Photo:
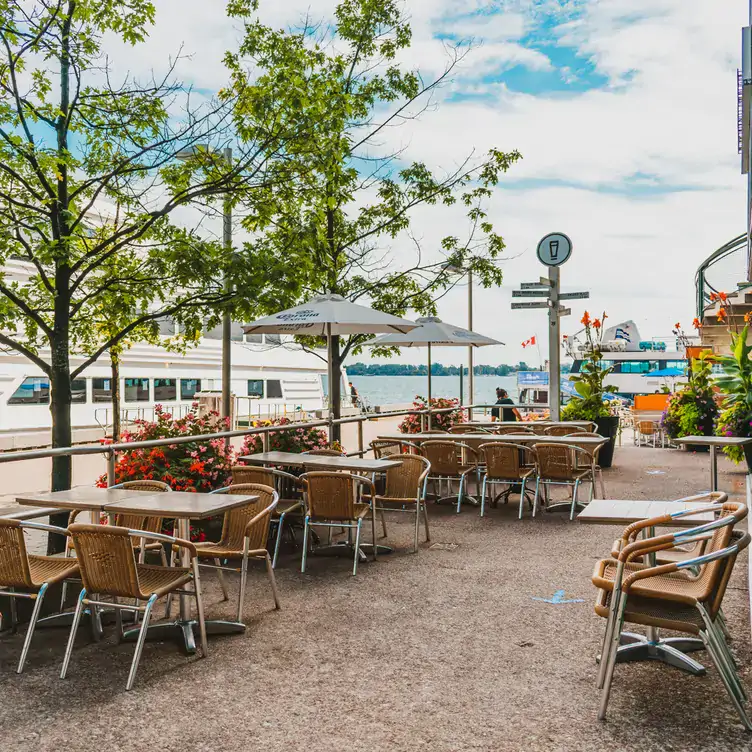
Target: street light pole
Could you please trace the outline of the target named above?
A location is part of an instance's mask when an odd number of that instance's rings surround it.
[[[231,421],[232,410],[231,405],[232,394],[231,383],[231,347],[232,321],[229,309],[224,310],[222,324],[222,418]],[[229,260],[232,252],[232,210],[229,196],[224,199],[223,218],[223,244]],[[228,166],[232,166],[233,157],[231,148],[227,147],[223,151],[224,158]],[[232,292],[230,277],[225,271],[224,289],[227,294]]]

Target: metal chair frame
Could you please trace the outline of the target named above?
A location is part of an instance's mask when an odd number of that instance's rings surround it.
[[[352,529],[356,531],[352,575],[356,577],[359,558],[361,554],[360,541],[363,518],[347,520],[332,520],[324,517],[320,519],[312,518],[310,502],[310,487],[309,478],[319,476],[334,476],[346,478],[352,482],[352,503],[356,504],[356,486],[363,485],[369,487],[370,503],[370,512],[372,527],[373,560],[378,559],[378,548],[376,534],[376,518],[377,508],[375,487],[371,479],[350,473],[321,471],[306,473],[300,476],[306,487],[306,512],[304,524],[304,531],[303,552],[301,562],[301,573],[305,572],[306,568],[308,551],[309,531],[311,527],[325,527],[330,530],[334,528],[343,528],[348,530],[348,546],[350,542]]]
[[[122,640],[122,610],[143,615],[126,686],[126,690],[132,689],[142,652],[153,607],[161,596],[154,592],[142,606],[138,601],[134,605],[120,604],[114,595],[110,603],[86,597],[88,592],[84,586],[79,594],[69,638],[60,675],[61,680],[66,678],[76,636],[85,606],[114,608],[116,612],[118,641]],[[181,586],[163,595],[181,594],[191,595],[195,598],[201,637],[202,655],[204,659],[208,654],[208,648],[203,603],[200,585],[198,562],[195,545],[178,537],[142,530],[127,529],[127,534],[132,538],[136,538],[166,542],[189,550],[191,554],[191,570],[190,575],[194,586],[194,590],[185,590]],[[79,566],[83,565],[82,576],[85,580],[86,560],[79,557]],[[75,534],[76,524],[69,532]]]
[[[249,531],[265,517],[271,517],[279,501],[279,496],[276,490],[272,490],[272,502],[246,523],[246,532],[242,554],[241,564],[238,568],[220,564],[221,557],[214,558],[214,565],[199,561],[199,567],[216,570],[223,594],[223,599],[228,601],[229,595],[223,572],[233,572],[240,573],[240,584],[237,611],[237,621],[241,623],[247,579],[248,562],[253,559],[257,560],[264,559],[276,609],[281,609],[272,560],[267,549],[250,549]],[[209,492],[213,494],[226,494],[232,492],[233,486],[229,486]],[[197,547],[199,560],[201,555],[201,543]]]
[[[35,601],[34,605],[22,648],[21,654],[17,668],[17,673],[21,674],[24,667],[44,599],[50,583],[44,581],[35,593],[17,592],[14,587],[0,585],[0,596],[7,596],[10,601],[10,608],[12,632],[16,633],[18,628],[17,613],[15,598],[21,598]],[[18,521],[18,527],[25,529],[32,529],[55,533],[65,536],[69,535],[67,529],[47,524],[30,521]],[[28,554],[24,542],[21,554],[28,563]],[[2,616],[0,612],[0,629],[2,626]]]
[[[577,461],[577,453],[586,457],[592,464],[592,458],[587,451],[574,445],[566,444],[547,444],[543,441],[533,446],[536,450],[536,483],[532,517],[536,515],[540,488],[543,486],[544,498],[548,499],[548,491],[551,485],[560,485],[572,487],[572,497],[570,515],[570,520],[573,520],[578,501],[578,490],[584,479],[582,477],[570,479],[546,478],[542,475],[540,457],[540,448],[545,447],[555,447],[568,449],[574,453],[573,470],[576,471]],[[593,485],[591,484],[590,501],[594,494]],[[549,512],[553,509],[550,505]],[[554,506],[565,506],[558,504]]]
[[[490,484],[492,487],[497,484],[508,484],[510,493],[513,486],[520,485],[519,519],[522,519],[525,496],[525,488],[527,480],[531,475],[535,475],[535,465],[531,466],[524,474],[522,470],[525,466],[523,462],[519,462],[520,474],[517,478],[497,477],[490,477],[488,471],[489,464],[486,458],[485,466],[486,470],[483,477],[482,487],[480,516],[484,517],[487,486]],[[526,445],[509,442],[494,442],[486,444],[482,444],[479,448],[485,459],[486,450],[494,451],[499,447],[512,447],[520,452],[520,456],[530,455],[535,463],[536,459],[535,449]]]
[[[593,496],[595,496],[595,492],[596,474],[600,485],[601,498],[606,499],[606,492],[602,469],[598,463],[598,457],[603,445],[591,449],[583,448],[591,457],[591,461],[585,466],[581,466],[586,469],[590,468],[592,472]],[[584,430],[571,433],[565,436],[575,438],[579,437],[605,438],[596,432],[589,432]]]
[[[421,449],[425,457],[425,449],[439,445],[451,447],[457,452],[457,463],[458,469],[463,465],[458,452],[462,452],[468,461],[464,470],[459,469],[456,475],[429,474],[426,481],[434,481],[438,483],[437,503],[442,500],[440,499],[442,481],[447,481],[448,490],[451,490],[451,482],[459,480],[459,484],[457,496],[457,507],[456,512],[460,514],[462,501],[465,493],[467,475],[474,472],[480,486],[480,465],[477,451],[465,442],[434,440],[422,442]]]

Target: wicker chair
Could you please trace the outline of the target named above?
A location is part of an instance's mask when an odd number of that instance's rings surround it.
[[[455,434],[463,434],[467,433],[474,434],[481,434],[486,433],[490,434],[493,432],[479,426],[463,424],[460,424],[449,427],[448,433]]]
[[[565,444],[542,443],[535,444],[536,456],[536,487],[533,508],[533,517],[536,513],[540,487],[543,486],[544,492],[548,491],[551,485],[563,485],[572,487],[572,496],[570,517],[573,521],[578,500],[577,496],[580,484],[588,478],[591,473],[590,469],[582,469],[577,462],[590,461],[590,455],[582,449],[573,445]],[[544,497],[548,498],[548,493],[544,493]]]
[[[663,628],[699,636],[716,666],[726,689],[746,729],[752,731],[752,725],[744,707],[747,701],[747,695],[735,669],[735,663],[717,619],[728,582],[738,554],[750,544],[749,533],[733,531],[733,527],[746,512],[746,507],[735,505],[735,510],[714,522],[681,532],[635,541],[622,551],[612,576],[606,579],[607,587],[603,587],[604,562],[597,564],[593,580],[598,590],[595,613],[608,619],[598,683],[602,690],[598,718],[604,720],[610,695],[622,626],[625,621],[653,628]],[[705,538],[709,532],[713,538],[706,554],[686,561],[654,566],[632,564],[633,558],[668,550],[688,541]],[[701,569],[697,576],[688,576],[686,571],[696,567]],[[661,524],[660,518],[656,518],[656,524]]]
[[[321,449],[315,449],[304,452],[301,454],[308,455],[330,456],[337,457],[342,457],[347,456],[345,452],[330,448],[323,448]]]
[[[348,532],[348,545],[353,528],[356,532],[354,545],[353,576],[357,574],[358,561],[361,554],[360,541],[363,520],[370,514],[374,560],[377,558],[376,520],[377,505],[375,501],[376,496],[374,483],[369,479],[348,472],[308,472],[300,476],[306,487],[306,515],[304,523],[304,539],[301,563],[301,572],[305,572],[307,563],[309,530],[312,526],[320,526],[328,528],[346,528]],[[371,504],[359,503],[356,498],[356,490],[359,485],[365,486],[368,496],[372,500]]]
[[[113,523],[117,526],[133,529],[145,530],[150,532],[161,533],[163,526],[163,517],[149,517],[139,514],[118,514],[114,516]],[[112,489],[119,489],[132,490],[151,494],[172,491],[169,485],[160,481],[152,480],[134,480],[111,486]],[[163,567],[169,564],[168,563],[164,547],[160,542],[156,541],[148,543],[144,540],[133,539],[134,548],[138,550],[140,563],[144,563],[146,552],[159,553]],[[63,556],[68,557],[75,553],[72,538],[68,535]],[[64,610],[67,597],[68,581],[62,583],[60,609]],[[82,510],[72,510],[69,516],[68,525],[74,524]]]
[[[596,487],[596,480],[599,481],[601,494],[601,498],[606,498],[605,486],[603,476],[602,469],[598,463],[598,458],[603,445],[597,446],[582,446],[581,448],[589,455],[589,461],[582,457],[578,457],[578,467],[587,470],[591,473],[590,481],[594,491]],[[572,438],[605,438],[596,432],[588,432],[581,429],[565,435]]]
[[[519,519],[522,518],[525,495],[525,485],[528,479],[535,475],[535,463],[536,453],[534,449],[525,445],[508,442],[493,442],[480,445],[479,449],[485,465],[485,473],[482,486],[480,516],[484,517],[487,486],[501,483],[509,486],[506,496],[507,500],[515,486],[519,486],[520,499],[519,510]],[[526,463],[522,458],[528,459]],[[532,465],[527,463],[532,460]]]
[[[399,467],[392,467],[385,471],[386,479],[384,493],[375,495],[376,505],[383,514],[384,510],[415,514],[414,545],[413,551],[418,552],[418,541],[421,511],[423,512],[426,535],[426,540],[430,541],[429,523],[425,499],[425,487],[427,478],[431,468],[429,461],[425,457],[410,454],[391,457],[391,459],[400,463]]]
[[[177,592],[187,592],[196,598],[203,657],[208,655],[205,623],[196,549],[193,543],[179,538],[142,530],[135,530],[109,525],[73,524],[68,528],[74,542],[83,583],[78,599],[60,677],[65,679],[84,606],[107,606],[115,608],[118,619],[118,638],[122,636],[121,610],[142,613],[143,617],[126,686],[127,691],[132,688],[146,636],[152,609],[158,598]],[[168,567],[136,563],[133,541],[138,539],[154,539],[187,549],[191,558],[191,567]],[[111,597],[113,602],[107,603],[87,597],[87,593]],[[134,599],[137,604],[146,600],[145,605],[129,605],[119,603],[117,598]],[[184,591],[183,586],[193,580],[193,591]]]
[[[76,560],[57,557],[40,556],[28,554],[24,534],[24,529],[41,530],[67,536],[67,530],[42,523],[0,518],[0,596],[7,596],[10,601],[11,626],[14,634],[18,628],[15,598],[33,599],[34,606],[24,641],[16,673],[22,673],[36,625],[47,590],[52,585],[78,575],[79,568]],[[20,588],[28,592],[16,592],[16,588]],[[0,613],[0,627],[2,617]]]
[[[638,420],[636,423],[636,430],[637,446],[648,445],[652,442],[653,449],[657,446],[657,439],[659,438],[660,432],[658,425],[655,421],[647,420]]]
[[[584,433],[587,429],[576,426],[557,424],[556,424],[545,427],[544,434],[550,436],[566,436],[575,433]]]
[[[202,542],[196,545],[196,553],[201,567],[216,569],[225,601],[229,596],[223,573],[227,571],[240,572],[240,580],[237,613],[237,622],[242,621],[248,564],[249,560],[264,560],[276,610],[280,606],[271,557],[266,547],[272,516],[278,504],[279,496],[271,486],[253,483],[234,485],[213,491],[211,493],[250,495],[258,495],[258,500],[242,507],[225,512],[220,542]],[[231,560],[239,562],[239,566],[222,566],[221,560]],[[201,560],[211,559],[214,564],[206,564]]]
[[[287,519],[290,533],[294,540],[293,528],[290,519],[299,520],[301,524],[304,515],[303,486],[298,477],[280,470],[262,467],[241,465],[231,467],[232,477],[232,485],[254,483],[273,487],[279,494],[280,500],[272,515],[271,523],[277,525],[272,562],[272,567],[276,568],[285,523]],[[293,494],[293,498],[283,498],[284,493]]]
[[[498,435],[517,434],[523,433],[528,434],[535,434],[535,431],[523,425],[517,426],[500,426],[494,430],[494,433]]]
[[[423,456],[430,462],[431,470],[428,479],[439,483],[439,495],[441,491],[441,483],[446,480],[449,485],[454,480],[458,480],[459,484],[457,496],[457,513],[460,513],[462,500],[465,493],[467,476],[471,473],[478,474],[479,470],[478,454],[475,449],[465,443],[454,441],[430,440],[423,443],[421,447]]]
[[[420,454],[420,449],[417,444],[403,440],[394,440],[378,439],[370,442],[370,447],[373,453],[375,459],[391,458],[403,454]]]

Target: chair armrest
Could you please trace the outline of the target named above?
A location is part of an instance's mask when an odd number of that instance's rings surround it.
[[[41,530],[67,536],[71,536],[67,529],[43,523],[26,520],[23,520],[19,522],[19,527],[40,530]]]
[[[371,479],[366,477],[353,475],[353,479],[360,483],[369,487],[369,492],[372,499],[375,499],[376,493],[375,485]]]
[[[160,533],[134,529],[129,529],[128,532],[131,537],[136,538],[150,539],[158,541],[162,541],[186,548],[191,552],[192,557],[197,556],[197,549],[194,543],[181,538]]]
[[[217,489],[215,489],[207,493],[212,494],[226,493],[231,487],[232,486],[227,486]]]
[[[255,515],[245,526],[245,535],[247,536],[250,529],[260,520],[265,516],[270,515],[276,507],[279,500],[279,496],[275,490],[272,498],[272,502],[265,508]]]

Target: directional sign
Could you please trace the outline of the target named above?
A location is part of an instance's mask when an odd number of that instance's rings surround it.
[[[572,252],[572,242],[564,233],[552,233],[545,236],[539,243],[537,249],[537,255],[540,261],[545,265],[555,267],[565,263],[569,258]]]
[[[570,293],[560,293],[559,298],[560,300],[589,299],[589,292],[572,292]]]
[[[511,309],[547,308],[549,307],[548,301],[526,301],[524,302],[511,303]]]
[[[541,286],[550,287],[554,286],[553,285],[553,281],[546,277],[540,277],[539,280]]]
[[[521,290],[526,290],[546,288],[550,286],[546,284],[535,282],[524,282],[520,284]]]
[[[558,309],[558,313],[560,317],[564,316],[568,316],[571,315],[571,309],[560,306]]]
[[[535,289],[531,289],[517,290],[512,291],[512,297],[516,298],[523,297],[547,297],[550,293],[550,288],[542,289],[544,288],[539,288]]]

